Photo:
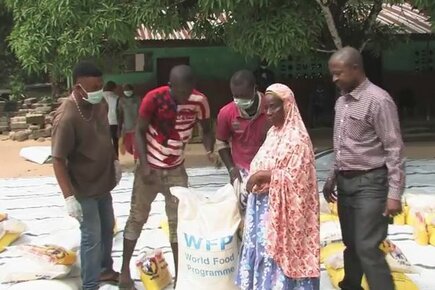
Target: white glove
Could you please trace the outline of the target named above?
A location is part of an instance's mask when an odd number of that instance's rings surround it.
[[[122,170],[120,165],[119,160],[115,160],[114,162],[115,172],[116,182],[118,185],[122,177]]]
[[[70,196],[65,199],[65,201],[68,214],[68,215],[76,219],[80,222],[84,221],[83,220],[83,216],[82,209],[80,204],[75,197],[76,196]]]

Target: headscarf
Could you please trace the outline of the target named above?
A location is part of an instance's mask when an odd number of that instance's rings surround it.
[[[286,276],[294,279],[314,277],[320,277],[320,267],[319,256],[320,252],[319,223],[319,200],[317,185],[314,154],[310,138],[301,117],[295,101],[294,95],[290,88],[282,84],[273,84],[267,88],[266,94],[272,94],[282,99],[285,115],[285,121],[282,127],[273,127],[269,130],[266,140],[251,163],[251,175],[262,170],[271,171],[271,180],[268,185],[269,203],[269,215],[267,221],[267,243],[266,248],[268,255],[275,260]]]

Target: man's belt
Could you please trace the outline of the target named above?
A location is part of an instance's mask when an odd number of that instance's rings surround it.
[[[367,170],[348,170],[338,171],[338,174],[346,178],[351,178],[363,175],[369,173],[373,171],[384,169],[387,169],[386,166],[376,168]]]

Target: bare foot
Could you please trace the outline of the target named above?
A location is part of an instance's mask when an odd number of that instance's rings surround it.
[[[121,272],[121,273],[119,277],[119,283],[118,285],[120,290],[133,290],[137,289],[134,286],[134,282],[131,277],[130,271]]]
[[[118,284],[119,282],[119,278],[120,274],[112,269],[108,270],[107,270],[101,273],[100,278],[100,282],[105,282],[111,284]]]

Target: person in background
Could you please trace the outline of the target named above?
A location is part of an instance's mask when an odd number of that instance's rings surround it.
[[[267,87],[275,82],[275,76],[273,72],[267,66],[268,64],[266,60],[262,60],[259,66],[254,72],[255,77],[256,79],[256,83],[260,92],[264,93]]]
[[[268,132],[266,139],[251,163],[247,186],[249,194],[245,220],[242,249],[236,281],[241,290],[318,290],[320,273],[320,245],[319,200],[317,185],[314,153],[311,141],[297,107],[293,93],[288,87],[282,84],[273,84],[266,90],[265,99],[267,116],[273,126]]]
[[[102,72],[92,63],[83,62],[76,65],[73,71],[74,86],[71,94],[56,111],[53,124],[52,141],[52,152],[54,173],[65,199],[68,214],[79,221],[81,232],[81,247],[80,254],[83,289],[88,290],[98,289],[100,282],[117,282],[119,275],[113,270],[112,249],[114,218],[111,191],[119,181],[121,177],[121,170],[111,142],[109,125],[107,119],[107,108],[103,101],[102,78]]]
[[[194,76],[191,68],[186,65],[174,66],[170,73],[169,85],[156,88],[145,95],[140,106],[135,138],[139,157],[139,164],[135,173],[130,213],[124,231],[124,240],[123,259],[119,287],[121,289],[135,289],[130,270],[130,261],[138,239],[142,231],[143,225],[147,222],[151,205],[159,192],[165,196],[166,211],[170,233],[170,242],[173,253],[176,272],[178,267],[178,248],[177,227],[178,217],[177,213],[178,207],[178,200],[169,191],[170,187],[177,186],[187,187],[188,177],[184,165],[184,151],[188,142],[191,138],[195,124],[199,122],[202,128],[203,136],[203,144],[207,152],[207,156],[212,163],[216,162],[214,152],[214,138],[211,127],[209,105],[205,95],[194,89]]]
[[[116,83],[112,81],[108,81],[104,87],[103,94],[104,92],[104,98],[107,103],[108,107],[108,111],[107,116],[109,122],[113,146],[118,157],[119,151],[118,145],[119,139],[118,115],[119,110],[118,108],[119,100],[119,96],[115,92],[117,87]]]
[[[395,290],[389,266],[379,245],[387,237],[389,217],[400,213],[402,209],[401,198],[405,186],[404,149],[396,105],[388,93],[369,81],[365,74],[362,56],[356,48],[345,47],[332,55],[329,61],[329,68],[334,83],[344,93],[336,102],[336,111],[334,129],[334,147],[335,157],[331,173],[324,186],[323,192],[327,202],[338,202],[338,211],[343,239],[346,248],[344,252],[344,262],[345,276],[339,285],[342,290],[362,290],[361,283],[364,273],[370,289]],[[338,195],[334,192],[337,185]]]
[[[134,136],[138,114],[139,107],[140,103],[140,98],[134,94],[134,90],[133,86],[129,84],[125,84],[123,87],[123,98],[120,99],[119,103],[118,124],[120,132],[120,136],[122,137],[126,151],[134,156],[135,162],[137,159],[137,155],[135,151],[134,140]]]
[[[228,104],[221,109],[217,117],[216,138],[216,146],[219,154],[229,173],[232,185],[237,178],[242,182],[242,177],[246,178],[252,160],[265,139],[266,133],[269,127],[264,109],[264,95],[256,89],[255,78],[252,72],[248,70],[242,70],[235,73],[232,77],[230,83],[231,91],[233,95],[233,101]],[[246,204],[246,195],[241,197],[242,210]]]

